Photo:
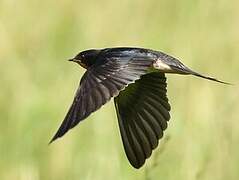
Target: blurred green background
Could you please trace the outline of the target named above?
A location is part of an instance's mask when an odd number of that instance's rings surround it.
[[[239,85],[228,86],[189,76],[168,75],[168,95],[172,107],[170,124],[162,143],[142,169],[136,170],[131,167],[126,159],[121,141],[113,103],[109,103],[91,116],[64,137],[49,146],[48,142],[54,134],[62,121],[72,101],[74,94],[84,70],[77,65],[66,61],[80,51],[90,48],[98,48],[116,46],[136,46],[150,48],[163,51],[181,59],[185,64],[197,71],[237,84],[238,80],[239,60],[239,2],[235,0],[228,1],[224,0],[211,1],[205,0],[192,1],[188,0],[171,1],[167,0],[123,0],[119,1],[101,0],[84,1],[62,0],[0,0],[0,84],[1,88],[0,99],[0,180],[7,180],[13,179],[22,180],[63,180],[67,179],[76,180],[100,180],[109,179],[120,180],[124,179],[151,180],[158,179],[169,180],[198,180],[203,179],[232,180],[239,179]]]

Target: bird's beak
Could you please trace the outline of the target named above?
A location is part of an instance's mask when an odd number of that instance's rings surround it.
[[[73,58],[68,60],[69,61],[73,61],[74,63],[75,59]]]

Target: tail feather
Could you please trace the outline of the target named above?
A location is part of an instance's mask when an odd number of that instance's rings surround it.
[[[203,75],[196,72],[190,69],[183,65],[184,66],[177,67],[179,66],[170,66],[171,68],[175,70],[180,74],[185,74],[192,75],[202,78],[213,81],[224,84],[231,85],[233,84],[223,81],[219,80],[213,77]]]
[[[158,52],[158,58],[155,63],[154,66],[155,68],[160,70],[161,71],[167,73],[174,73],[179,74],[192,75],[206,79],[220,83],[231,85],[233,84],[226,82],[225,82],[212,77],[206,76],[198,73],[192,70],[186,66],[177,59],[164,53],[160,52]]]
[[[233,84],[223,81],[219,80],[213,77],[205,76],[195,72],[194,72],[190,74],[197,76],[198,77],[199,77],[209,80],[224,84],[231,85]]]

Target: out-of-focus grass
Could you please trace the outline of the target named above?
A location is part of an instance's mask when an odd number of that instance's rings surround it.
[[[56,179],[60,180],[71,179],[98,179],[135,179],[144,180],[147,168],[147,179],[181,179],[185,180],[200,179],[226,179],[231,180],[239,178],[239,125],[238,121],[239,101],[239,85],[227,86],[195,78],[172,75],[168,76],[168,94],[172,107],[170,124],[165,134],[171,137],[160,154],[160,146],[142,169],[138,170],[131,168],[124,154],[120,137],[116,118],[112,102],[102,108],[61,139],[50,146],[46,145],[57,129],[65,115],[72,100],[80,78],[83,73],[83,68],[65,61],[80,51],[89,48],[96,48],[116,46],[141,46],[161,50],[182,59],[184,63],[196,70],[213,75],[227,81],[238,84],[239,30],[239,3],[235,0],[229,2],[225,0],[211,1],[204,0],[196,1],[182,0],[178,1],[144,0],[100,1],[84,1],[62,0],[58,1],[36,0],[0,0],[0,83],[1,87],[0,102],[0,180],[18,179],[23,180]],[[150,168],[155,160],[158,167]]]

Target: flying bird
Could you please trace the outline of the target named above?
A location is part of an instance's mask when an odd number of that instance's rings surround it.
[[[158,142],[163,136],[164,130],[167,128],[170,117],[170,105],[167,96],[167,86],[165,73],[170,73],[186,75],[192,75],[221,83],[229,84],[211,77],[205,76],[194,71],[187,67],[177,59],[162,52],[149,49],[129,47],[115,47],[117,48],[94,49],[86,50],[79,53],[74,58],[69,60],[77,63],[87,70],[81,79],[79,87],[76,92],[73,102],[60,127],[50,142],[50,143],[61,137],[80,122],[88,117],[89,115],[97,110],[112,98],[114,98],[115,107],[118,119],[118,123],[125,152],[130,164],[135,168],[139,168],[143,166],[146,159],[150,157],[154,149],[158,146]]]

